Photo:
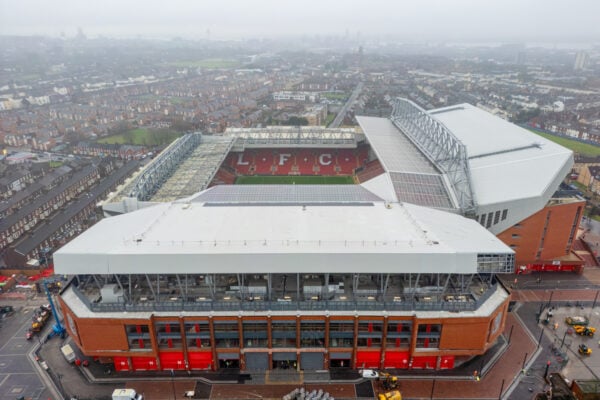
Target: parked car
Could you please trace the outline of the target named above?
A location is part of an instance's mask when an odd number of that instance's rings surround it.
[[[360,376],[367,379],[375,379],[379,378],[379,372],[375,370],[371,369],[362,369],[360,370],[359,371]]]

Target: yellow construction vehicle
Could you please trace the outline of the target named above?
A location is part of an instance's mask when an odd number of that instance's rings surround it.
[[[579,335],[584,336],[590,336],[590,337],[594,336],[596,330],[597,329],[592,327],[581,325],[574,325],[573,328],[575,332]]]
[[[390,390],[397,389],[398,387],[398,376],[388,375],[383,382],[383,388],[386,390]]]
[[[402,400],[402,396],[400,392],[401,391],[396,390],[394,391],[393,391],[381,394],[378,395],[378,400]]]

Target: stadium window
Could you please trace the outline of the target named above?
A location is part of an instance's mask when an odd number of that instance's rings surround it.
[[[494,225],[498,223],[500,219],[500,215],[501,213],[500,211],[496,211],[495,213],[494,220]]]
[[[502,212],[501,220],[504,221],[507,217],[508,210],[506,209],[505,208]]]
[[[482,214],[481,217],[480,225],[481,224],[483,226],[485,226],[486,214]]]
[[[520,238],[520,235],[519,234],[513,234],[510,236],[514,239],[516,239]]]
[[[487,219],[486,228],[487,228],[491,227],[493,219],[493,212],[491,212],[487,214]]]

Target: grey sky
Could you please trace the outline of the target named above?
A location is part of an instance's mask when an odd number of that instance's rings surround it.
[[[41,34],[57,36],[62,32],[72,37],[80,26],[87,35],[168,37],[179,36],[202,39],[210,29],[211,38],[225,38],[230,39],[280,35],[329,34],[357,36],[389,35],[404,41],[511,41],[550,42],[571,41],[600,42],[600,25],[597,21],[600,14],[600,0],[588,0],[402,0],[219,0],[0,0],[0,34]]]

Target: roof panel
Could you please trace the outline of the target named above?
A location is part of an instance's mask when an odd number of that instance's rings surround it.
[[[191,200],[195,202],[216,203],[290,203],[294,204],[313,203],[353,203],[383,201],[379,197],[359,185],[220,185],[199,194]]]

